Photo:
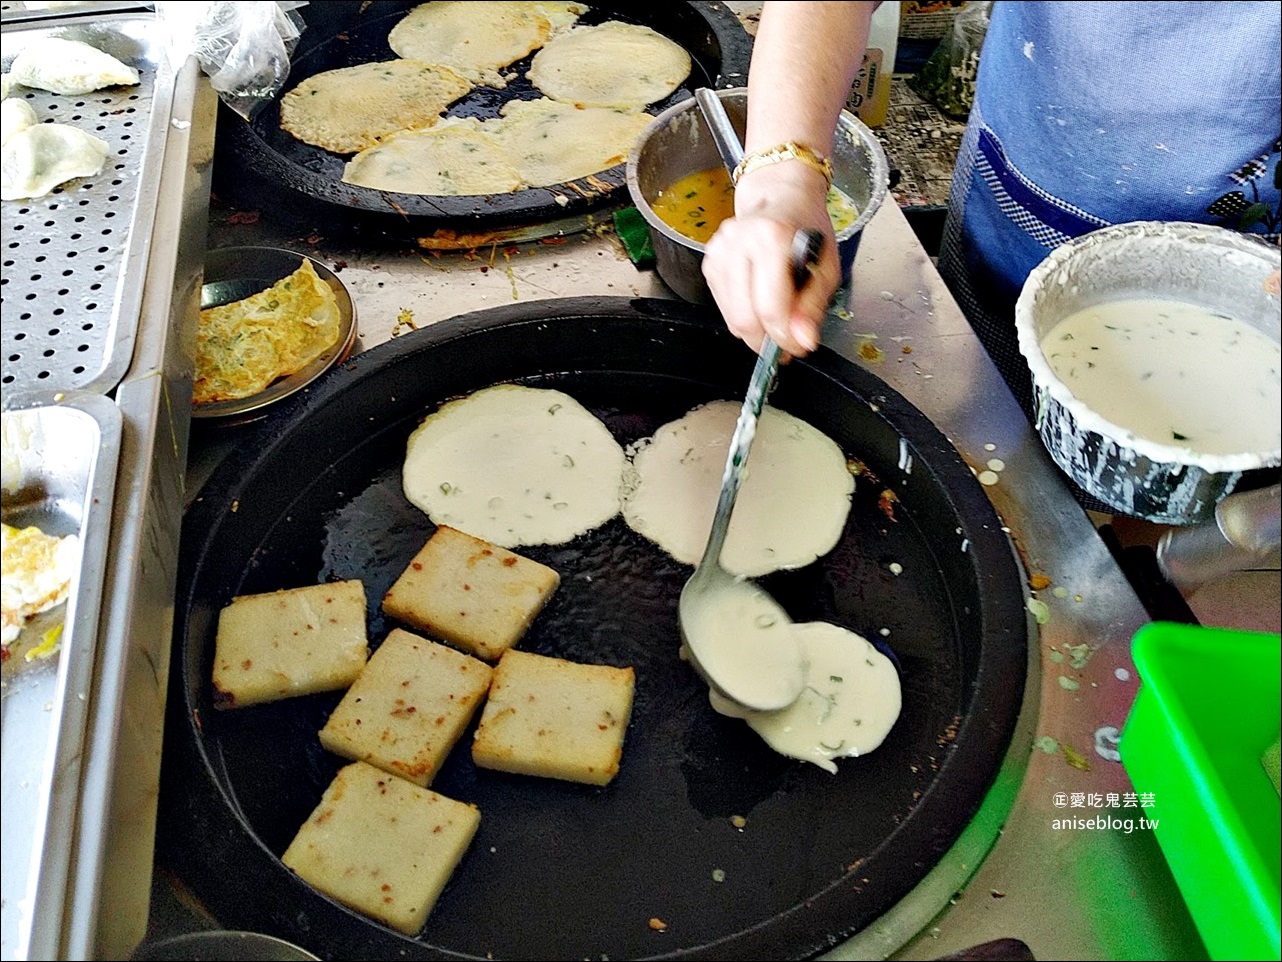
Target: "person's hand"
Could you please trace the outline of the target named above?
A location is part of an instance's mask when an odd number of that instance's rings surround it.
[[[783,162],[747,172],[736,187],[736,217],[724,222],[707,244],[702,271],[730,330],[758,352],[766,333],[789,355],[802,356],[819,346],[821,324],[828,303],[840,282],[840,268],[831,221],[826,209],[827,183],[820,173],[798,162]],[[792,240],[798,228],[817,228],[826,235],[823,250],[809,282],[799,293],[794,289],[790,265]]]

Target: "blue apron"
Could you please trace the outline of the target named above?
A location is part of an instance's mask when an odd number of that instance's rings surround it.
[[[1278,183],[1279,133],[1282,129],[1281,4],[1275,2],[1017,2],[997,0],[982,51],[975,100],[955,170],[939,266],[952,291],[1027,412],[1032,404],[1027,372],[1015,343],[1012,308],[1027,275],[1051,250],[1071,238],[1114,223],[1138,220],[1177,220],[1215,224],[1277,238],[1282,211]]]

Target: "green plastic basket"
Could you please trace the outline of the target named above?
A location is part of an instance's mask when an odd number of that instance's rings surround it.
[[[1120,741],[1120,751],[1137,793],[1151,793],[1152,809],[1135,813],[1157,821],[1155,833],[1207,948],[1214,959],[1278,959],[1280,951],[1282,802],[1260,759],[1278,739],[1282,721],[1282,639],[1277,635],[1154,622],[1135,633],[1132,651],[1142,682]]]

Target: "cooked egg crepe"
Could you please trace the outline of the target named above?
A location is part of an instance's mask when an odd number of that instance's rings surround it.
[[[284,95],[281,102],[281,127],[299,140],[339,153],[353,153],[372,146],[381,138],[396,131],[428,127],[435,123],[448,105],[471,89],[471,83],[446,66],[412,60],[392,60],[327,71],[308,78]]]
[[[486,131],[491,125],[467,120],[445,120],[432,128],[399,132],[388,137],[375,146],[360,152],[345,165],[343,182],[374,189],[416,194],[453,196],[513,192],[522,186],[520,175],[497,140]]]
[[[197,336],[196,365],[193,401],[197,404],[247,397],[260,392],[279,378],[297,372],[337,343],[340,333],[340,314],[334,290],[317,275],[310,262],[305,260],[299,269],[268,289],[243,300],[202,311]]]
[[[554,39],[535,55],[527,75],[537,88],[552,99],[581,106],[606,107],[642,107],[668,96],[686,79],[691,69],[691,58],[682,47],[648,27],[616,21],[608,21],[596,26],[576,27]]]
[[[391,30],[388,40],[393,51],[402,57],[446,65],[473,82],[504,88],[506,82],[498,71],[546,43],[553,32],[553,20],[537,2],[453,2],[449,0],[435,0],[417,6]],[[573,21],[577,14],[562,10],[558,19]]]
[[[512,101],[502,109],[502,120],[486,122],[483,126],[494,131],[494,135],[526,186],[537,187],[561,183],[600,172],[624,161],[637,138],[653,118],[645,112],[603,108],[580,108],[544,98]]]
[[[79,563],[79,538],[73,534],[62,538],[46,534],[34,526],[20,529],[4,523],[0,528],[0,574],[0,617],[2,621],[0,640],[5,646],[17,639],[25,622],[36,614],[51,609],[67,599]]]

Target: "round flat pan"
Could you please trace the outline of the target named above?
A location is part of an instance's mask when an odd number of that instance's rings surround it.
[[[219,188],[245,202],[281,212],[296,220],[321,217],[329,235],[345,229],[360,233],[423,238],[434,247],[469,247],[490,242],[482,235],[506,230],[505,239],[529,239],[557,232],[573,221],[581,229],[588,214],[628,201],[623,164],[572,182],[502,194],[455,197],[428,196],[377,190],[346,184],[341,179],[347,157],[299,141],[280,127],[279,99],[258,112],[251,124],[224,109],[219,136],[221,166],[235,175],[221,178]],[[689,96],[697,86],[737,86],[745,83],[752,42],[733,13],[720,3],[592,3],[578,22],[587,26],[617,19],[649,26],[685,48],[693,60],[690,77],[675,93],[647,108],[654,114]],[[388,32],[418,3],[401,0],[333,0],[309,5],[300,11],[307,24],[292,63],[286,90],[319,72],[396,58],[388,43]],[[476,87],[447,110],[447,116],[494,118],[511,99],[538,99],[542,94],[525,76],[533,54],[503,70],[518,75],[503,89]]]
[[[1028,635],[1018,568],[997,516],[964,462],[928,420],[872,375],[825,350],[785,368],[772,403],[816,424],[865,465],[844,537],[832,553],[810,566],[762,580],[796,620],[829,620],[890,643],[903,676],[903,713],[883,746],[864,758],[842,760],[838,775],[775,755],[743,724],[714,714],[696,674],[678,658],[677,597],[690,572],[616,520],[566,545],[523,549],[562,574],[561,587],[520,645],[527,651],[636,668],[636,699],[619,775],[604,789],[480,770],[470,761],[470,729],[431,786],[441,794],[477,804],[483,816],[478,834],[417,939],[409,939],[340,906],[298,880],[278,859],[343,761],[321,750],[316,734],[341,696],[336,692],[225,712],[212,708],[210,676],[218,613],[234,596],[358,576],[378,600],[432,532],[432,524],[401,495],[400,472],[406,438],[422,417],[450,398],[508,380],[565,390],[596,412],[625,445],[698,403],[741,394],[754,358],[712,315],[672,301],[586,298],[513,305],[442,322],[352,358],[263,424],[214,475],[185,518],[160,816],[161,855],[225,926],[271,933],[333,958],[806,958],[865,926],[920,881],[969,821],[996,772],[1021,703]],[[369,637],[375,646],[390,629],[374,600],[369,611]]]

